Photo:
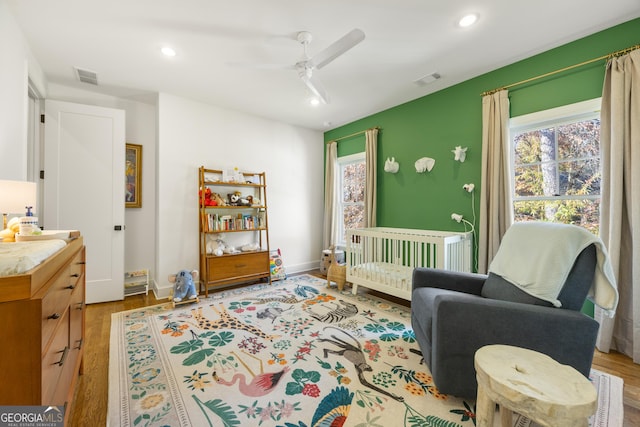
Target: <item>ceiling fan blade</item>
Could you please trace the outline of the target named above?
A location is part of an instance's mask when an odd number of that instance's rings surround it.
[[[354,29],[323,50],[312,57],[308,62],[313,68],[320,69],[365,39],[365,33],[359,29]]]
[[[307,87],[318,99],[318,100],[324,104],[329,104],[329,97],[326,91],[323,86],[317,78],[310,73],[304,75],[300,75],[301,80],[304,82]]]
[[[275,70],[288,69],[295,69],[295,65],[287,64],[273,64],[265,63],[243,62],[227,62],[226,65],[233,67],[241,68],[264,69],[271,69]]]

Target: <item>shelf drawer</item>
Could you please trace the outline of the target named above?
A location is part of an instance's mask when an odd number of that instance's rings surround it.
[[[237,277],[242,277],[263,274],[269,272],[269,255],[267,251],[259,251],[234,255],[215,257],[210,257],[207,259],[208,269],[208,281],[211,282]]]

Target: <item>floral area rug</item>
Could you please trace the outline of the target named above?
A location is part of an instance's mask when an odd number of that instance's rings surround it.
[[[409,309],[369,296],[352,296],[348,289],[342,292],[326,287],[326,281],[306,274],[277,282],[217,293],[195,304],[172,307],[170,303],[114,314],[112,318],[110,349],[108,426],[271,426],[294,427],[329,426],[384,427],[397,426],[475,426],[475,402],[439,393],[421,357],[410,322]],[[529,420],[514,419],[514,425],[530,426]]]

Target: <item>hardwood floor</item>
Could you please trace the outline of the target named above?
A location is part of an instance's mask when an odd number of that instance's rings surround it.
[[[111,315],[116,312],[162,303],[167,300],[158,301],[150,291],[149,295],[139,295],[129,296],[123,301],[87,305],[86,314],[86,328],[84,366],[84,371],[79,380],[74,402],[71,407],[70,426],[86,427],[105,426],[107,421],[109,345],[111,321]],[[640,426],[640,366],[633,363],[629,357],[618,353],[605,354],[595,350],[593,368],[624,378],[624,427]],[[397,300],[396,302],[406,305],[407,301]],[[319,275],[318,271],[311,274]],[[387,296],[383,296],[388,299],[394,299]]]

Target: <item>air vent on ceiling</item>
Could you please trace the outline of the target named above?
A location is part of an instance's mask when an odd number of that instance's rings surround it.
[[[434,82],[435,81],[441,77],[439,73],[432,73],[421,77],[421,78],[414,81],[413,83],[417,85],[422,87]]]
[[[91,84],[96,85],[98,85],[97,73],[89,70],[83,69],[76,67],[74,67],[77,76],[79,81],[82,82]]]

